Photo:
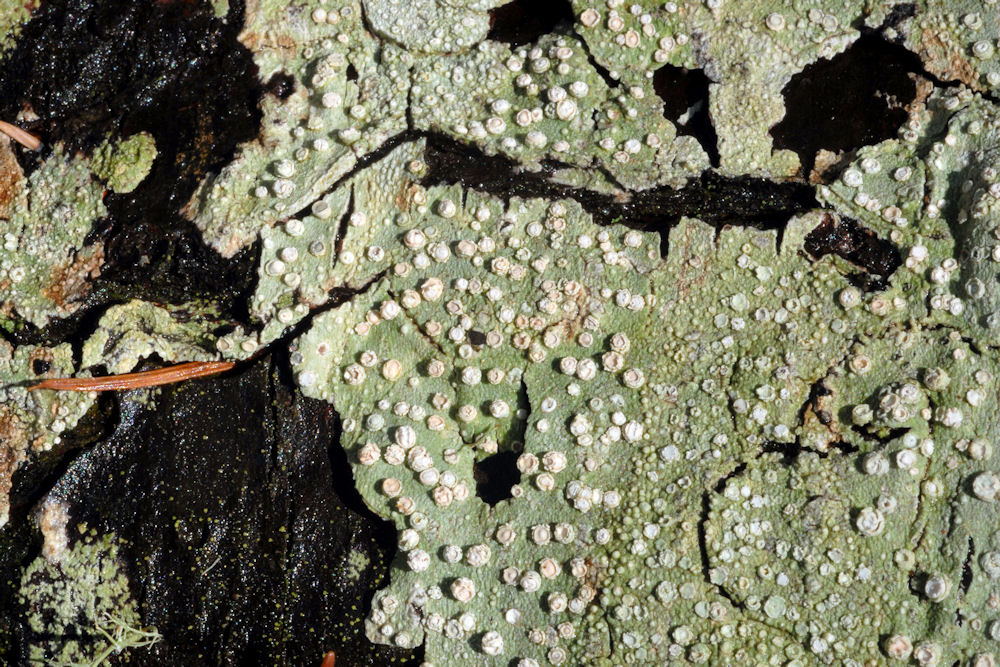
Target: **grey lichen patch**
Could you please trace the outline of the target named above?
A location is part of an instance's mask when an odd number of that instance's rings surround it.
[[[815,383],[840,361],[873,313],[845,317],[835,295],[848,284],[830,260],[810,263],[798,250],[820,213],[793,222],[779,249],[775,232],[714,228],[685,219],[671,232],[669,257],[661,261],[657,236],[617,226],[598,227],[574,201],[502,200],[456,187],[423,188],[410,180],[421,166],[413,163],[396,184],[382,181],[374,216],[347,226],[338,259],[363,291],[317,318],[292,351],[295,375],[305,394],[332,401],[344,418],[344,439],[359,490],[371,508],[397,525],[401,550],[392,572],[392,584],[377,595],[366,627],[372,640],[424,647],[433,664],[586,664],[597,660],[659,662],[685,657],[692,662],[803,657],[802,645],[787,632],[741,614],[702,571],[698,530],[702,497],[745,456],[753,456],[769,441],[794,441],[798,411]],[[497,451],[515,451],[521,476],[510,500],[490,507],[475,495],[474,464]],[[760,634],[759,653],[724,637]]]
[[[219,355],[217,350],[218,340],[211,332],[225,323],[208,311],[193,304],[171,307],[158,305],[134,299],[126,304],[109,308],[101,318],[97,330],[84,342],[80,368],[104,365],[108,374],[129,373],[144,359],[154,354],[165,362],[200,361],[216,360]]]
[[[511,0],[410,0],[406,2],[395,0],[364,0],[363,4],[368,22],[375,33],[416,53],[450,53],[464,51],[484,39],[490,27],[489,10],[505,4]]]
[[[589,61],[585,45],[573,35],[547,35],[534,44],[512,50],[504,43],[486,42],[466,53],[435,59],[421,59],[415,66],[411,112],[415,128],[445,133],[481,147],[487,154],[503,154],[537,171],[545,161],[609,175],[621,189],[642,190],[663,185],[680,186],[709,167],[709,157],[693,137],[678,136],[674,125],[664,118],[650,80],[642,77],[627,88],[610,86]]]
[[[836,439],[849,446],[824,458],[805,451],[789,464],[772,455],[749,461],[744,472],[727,480],[721,494],[713,496],[706,534],[712,577],[753,617],[786,630],[825,662],[876,655],[930,665],[969,662],[994,653],[997,601],[997,489],[993,447],[997,437],[996,352],[976,353],[956,331],[896,329],[877,339],[859,342],[823,383],[819,408],[832,415]]]
[[[920,330],[894,329],[878,339],[865,339],[853,346],[850,352],[822,383],[831,393],[823,399],[826,406],[845,427],[840,435],[863,453],[873,449],[876,444],[902,437],[913,447],[916,438],[936,437],[947,443],[986,437],[996,428],[992,414],[997,396],[989,391],[995,376],[993,352],[975,352],[957,331],[939,327]],[[891,365],[878,366],[874,362],[888,358],[894,360]]]
[[[71,392],[29,392],[26,387],[46,377],[68,376],[73,372],[72,349],[68,343],[51,348],[27,346],[15,348],[0,340],[0,527],[7,523],[9,511],[9,497],[12,477],[18,468],[35,453],[48,450],[60,442],[62,433],[72,428],[93,404],[93,396]]]
[[[92,168],[95,174],[106,182],[109,188],[118,193],[128,193],[133,191],[149,173],[157,154],[154,138],[150,134],[143,132],[115,142],[109,138],[96,150],[92,159]]]
[[[287,97],[267,96],[261,137],[243,146],[235,162],[203,182],[184,211],[203,231],[208,242],[227,257],[253,242],[260,230],[293,217],[327,195],[364,158],[406,129],[444,132],[492,153],[501,153],[536,171],[544,165],[555,170],[554,180],[610,193],[682,184],[708,167],[706,151],[662,117],[651,86],[655,70],[666,65],[704,70],[710,82],[709,110],[717,139],[722,174],[789,178],[800,166],[792,151],[775,150],[768,130],[784,117],[783,87],[809,64],[842,52],[859,36],[858,25],[878,26],[897,10],[912,9],[913,17],[888,30],[887,37],[958,34],[946,51],[968,50],[968,60],[993,62],[989,35],[996,11],[992,5],[954,15],[945,12],[946,2],[924,2],[901,8],[894,2],[849,1],[833,5],[815,0],[795,5],[738,0],[620,3],[575,2],[577,36],[554,33],[516,50],[485,39],[491,9],[503,3],[498,0],[353,1],[334,7],[318,0],[303,3],[259,0],[249,3],[242,41],[253,53],[263,82],[277,75],[291,76],[293,89]],[[905,43],[929,61],[939,57],[911,39]]]
[[[117,539],[112,535],[98,535],[91,532],[80,538],[56,563],[40,557],[25,568],[20,587],[20,599],[27,609],[27,624],[33,636],[29,649],[31,663],[54,665],[101,665],[113,654],[147,647],[162,639],[156,630],[142,627],[137,604],[130,594],[128,581],[119,563]]]
[[[911,525],[916,517],[920,480],[903,471],[893,470],[891,475],[867,476],[857,471],[853,460],[839,455],[827,460],[807,451],[788,466],[774,453],[749,462],[744,472],[727,480],[723,492],[714,496],[705,532],[711,576],[743,609],[745,615],[785,632],[796,645],[807,646],[812,664],[832,664],[847,660],[884,655],[880,635],[902,634],[912,641],[927,637],[932,614],[944,630],[955,624],[947,612],[908,593],[912,563],[897,563],[893,554],[909,547]]]
[[[578,17],[576,28],[594,56],[624,86],[646,86],[654,70],[665,64],[704,70],[710,81],[709,111],[718,137],[721,172],[732,174],[756,174],[782,178],[796,172],[799,159],[789,151],[774,151],[768,130],[785,116],[781,91],[793,75],[820,58],[830,58],[843,50],[860,35],[854,25],[865,17],[865,2],[856,1],[831,3],[814,0],[800,3],[762,2],[748,0],[617,3],[601,5],[579,0],[572,2]]]
[[[252,313],[265,324],[260,336],[263,342],[274,340],[288,327],[302,319],[310,310],[327,302],[331,290],[344,284],[344,265],[336,265],[339,228],[351,202],[354,180],[346,183],[315,203],[308,214],[290,219],[280,226],[266,229],[261,232],[262,252],[257,286],[252,303]],[[362,172],[358,178],[364,180],[374,175],[378,167]],[[391,162],[395,152],[382,163]]]
[[[389,220],[399,213],[400,204],[408,199],[412,180],[421,174],[412,174],[411,165],[419,164],[425,142],[419,141],[402,145],[312,205],[308,214],[287,220],[281,225],[261,231],[262,251],[257,288],[251,306],[253,315],[266,324],[260,334],[260,342],[266,343],[278,337],[288,327],[302,319],[310,310],[326,303],[335,288],[357,288],[369,279],[366,262],[378,261],[383,270],[388,268],[387,259],[368,244],[382,227],[379,221]],[[342,228],[350,228],[352,232],[341,237]]]
[[[135,302],[109,309],[84,349],[84,361],[123,373],[154,352],[166,361],[248,357],[300,326],[289,352],[295,379],[305,395],[334,403],[358,490],[371,509],[394,524],[400,548],[387,586],[374,599],[365,627],[372,641],[423,648],[430,664],[826,664],[915,660],[919,664],[993,664],[1000,626],[1000,535],[996,532],[1000,474],[995,465],[1000,295],[998,113],[992,102],[964,88],[935,91],[925,79],[898,138],[860,149],[834,183],[816,189],[823,208],[795,216],[776,231],[681,220],[669,228],[665,258],[657,234],[596,222],[574,199],[504,199],[458,186],[427,186],[424,142],[389,138],[439,132],[573,185],[627,198],[627,191],[681,185],[709,166],[705,151],[664,119],[650,81],[665,64],[705,70],[723,173],[787,178],[799,167],[793,153],[774,150],[767,130],[785,114],[780,90],[808,64],[844,51],[864,24],[883,25],[896,2],[580,2],[574,34],[547,34],[520,48],[484,40],[491,1],[255,2],[248,3],[243,42],[253,53],[263,81],[288,76],[290,91],[265,98],[263,133],[195,194],[186,210],[214,247],[227,257],[260,238],[259,284],[249,307],[256,326],[216,337],[214,313]],[[86,405],[45,403],[24,391],[32,349],[9,350],[1,426],[17,436],[5,469],[12,472],[35,441],[45,447]],[[898,28],[909,46],[931,62],[991,40],[993,5],[965,10],[932,26],[940,3],[920,2]],[[865,282],[848,258],[806,256],[807,239],[825,224],[858,224],[901,252],[902,267],[883,261],[882,281]],[[490,505],[476,494],[495,453],[514,459],[520,476],[508,499]],[[953,76],[983,91],[992,85],[987,57]],[[59,552],[60,507],[40,513]],[[66,349],[46,373],[71,371]],[[106,616],[91,623],[111,643]],[[942,42],[937,51],[915,45],[915,38]],[[125,638],[135,622],[112,621]],[[364,564],[345,558],[348,576]]]
[[[1000,248],[996,239],[1000,217],[1000,164],[996,155],[1000,142],[1000,115],[994,105],[965,88],[933,93],[924,105],[917,105],[900,131],[900,137],[859,151],[858,159],[840,174],[838,181],[819,190],[820,198],[859,220],[897,244],[904,256],[903,266],[892,278],[891,290],[864,299],[868,308],[953,326],[983,345],[994,345],[1000,322]]]
[[[923,0],[916,3],[912,15],[893,27],[890,37],[901,39],[907,47],[919,55],[928,71],[943,80],[960,82],[978,91],[1000,92],[1000,61],[997,50],[1000,37],[1000,5],[994,0]],[[884,3],[889,10],[894,3]]]
[[[9,327],[17,320],[27,321],[38,327],[44,327],[50,319],[69,315],[78,308],[79,301],[89,288],[89,280],[99,274],[103,259],[102,243],[87,244],[86,239],[93,222],[107,213],[102,201],[103,187],[92,175],[85,158],[66,155],[59,146],[27,179],[15,177],[8,191],[7,215],[0,219],[0,322]]]
[[[382,41],[367,32],[360,4],[352,3],[336,8],[317,2],[301,6],[263,0],[251,3],[241,41],[253,51],[263,82],[278,74],[292,76],[294,89],[286,98],[267,96],[263,102],[264,120],[260,138],[242,146],[236,159],[218,174],[203,181],[185,209],[213,247],[227,257],[253,241],[260,230],[293,217],[328,195],[361,159],[407,128],[446,133],[481,147],[489,153],[502,153],[537,171],[546,160],[566,170],[566,179],[603,190],[644,189],[660,185],[680,185],[709,166],[706,153],[692,137],[678,137],[674,126],[659,113],[650,81],[643,80],[622,91],[607,84],[589,61],[583,44],[571,35],[543,37],[538,44],[513,52],[505,45],[482,40],[491,3],[454,3],[436,0],[402,6],[377,1],[365,5],[379,35],[405,24],[405,39]],[[440,20],[415,24],[399,18],[410,12],[425,18],[437,12],[466,13],[480,18],[458,21],[477,34],[439,30]],[[462,41],[469,48],[439,47],[448,53],[426,54],[439,49],[437,38]],[[396,44],[426,38],[426,47],[405,50]],[[604,171],[605,179],[582,178],[581,168]],[[379,28],[378,18],[392,8],[393,23]]]
[[[278,74],[292,76],[294,89],[283,99],[269,94],[263,102],[263,133],[254,141],[241,146],[236,160],[201,184],[186,207],[186,214],[200,227],[207,242],[227,258],[254,240],[260,230],[297,213],[320,198],[355,166],[359,158],[378,148],[390,137],[406,129],[406,102],[411,56],[397,47],[376,41],[364,28],[360,3],[352,2],[329,8],[318,2],[305,6],[267,0],[248,2],[246,23],[239,39],[252,50],[263,82]]]

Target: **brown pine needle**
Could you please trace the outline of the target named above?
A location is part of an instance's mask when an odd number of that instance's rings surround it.
[[[40,139],[36,136],[17,126],[0,120],[0,131],[30,150],[35,151],[39,149],[42,144]]]
[[[118,391],[169,384],[196,378],[213,375],[230,370],[235,366],[234,362],[211,361],[213,362],[187,362],[149,371],[91,378],[57,378],[45,380],[29,388],[29,391],[44,389],[67,391]]]

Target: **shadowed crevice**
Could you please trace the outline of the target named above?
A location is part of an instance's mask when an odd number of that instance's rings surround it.
[[[554,32],[557,27],[571,25],[574,19],[573,8],[568,0],[545,0],[541,2],[534,0],[516,0],[490,10],[490,28],[486,39],[502,42],[515,47],[535,42],[544,35]]]
[[[678,127],[678,133],[692,136],[697,140],[708,155],[712,166],[717,168],[721,162],[718,147],[718,138],[709,113],[709,80],[703,70],[691,70],[671,65],[663,65],[653,73],[653,89],[663,102],[663,115]]]
[[[975,544],[972,536],[968,536],[968,549],[963,563],[961,580],[960,581],[960,589],[963,595],[967,594],[973,581],[973,574],[972,563],[975,552]]]
[[[830,450],[820,451],[804,445],[797,439],[790,442],[767,441],[762,447],[761,453],[776,453],[781,454],[781,464],[788,466],[793,465],[802,453],[807,452],[814,454],[820,458],[828,458],[834,450],[841,455],[851,454],[859,451],[857,447],[850,443],[842,440],[836,440],[829,442]]]
[[[882,24],[878,29],[879,33],[890,29],[894,30],[901,24],[907,20],[914,17],[918,11],[915,3],[903,3],[895,5],[891,8]]]
[[[284,100],[295,90],[295,78],[291,75],[282,71],[274,74],[264,85],[265,92],[278,98]]]
[[[618,88],[621,84],[618,77],[613,77],[610,71],[603,65],[598,62],[589,48],[586,41],[581,36],[580,44],[586,54],[588,63],[603,80],[610,90]]]
[[[776,453],[781,455],[780,461],[783,466],[792,466],[803,450],[797,442],[784,442],[768,441],[761,447],[761,453]]]
[[[513,451],[504,451],[489,456],[479,461],[474,464],[473,475],[476,482],[476,493],[479,498],[490,505],[495,505],[499,502],[513,497],[511,490],[514,485],[520,482],[521,474],[516,465],[518,454]]]
[[[915,99],[917,92],[914,75],[924,73],[918,57],[903,47],[889,42],[878,35],[869,34],[861,37],[846,50],[830,59],[817,61],[793,76],[782,91],[786,109],[785,117],[771,129],[775,149],[790,149],[798,154],[806,177],[817,167],[817,179],[826,180],[825,169],[830,166],[830,160],[849,153],[861,147],[895,137],[899,128],[907,119],[906,106]],[[822,150],[831,153],[830,159],[817,161],[817,153]]]
[[[724,586],[713,582],[711,576],[711,564],[707,544],[706,528],[711,509],[710,492],[706,490],[702,493],[701,510],[699,518],[697,536],[703,576],[705,582],[713,588],[735,608],[741,610],[745,609],[744,603],[736,600]],[[731,473],[725,476],[717,482],[713,489],[714,493],[722,493],[728,480],[743,473],[747,465],[741,462]]]
[[[903,427],[889,429],[882,435],[873,432],[859,425],[851,425],[851,430],[865,440],[874,444],[887,445],[900,438],[911,430]],[[846,407],[841,416],[842,423],[850,423],[850,414]]]
[[[540,172],[530,172],[505,156],[487,156],[477,148],[440,135],[426,135],[428,149],[424,155],[429,169],[422,181],[424,185],[458,184],[505,199],[538,197],[552,199],[575,199],[600,225],[619,223],[636,229],[659,232],[665,248],[666,234],[684,216],[697,218],[720,229],[726,225],[755,227],[762,229],[782,229],[790,217],[817,207],[814,188],[804,183],[776,183],[768,180],[748,177],[728,178],[709,170],[683,188],[661,187],[614,196],[562,185],[550,180],[556,167],[548,164]]]

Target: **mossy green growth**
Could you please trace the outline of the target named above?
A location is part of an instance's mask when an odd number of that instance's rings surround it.
[[[219,18],[226,16],[230,9],[228,0],[210,0],[210,3],[213,9],[215,16]]]
[[[117,540],[113,534],[100,535],[90,532],[82,537],[54,563],[40,557],[27,566],[21,579],[20,599],[26,608],[27,625],[32,634],[29,659],[34,664],[59,665],[101,665],[112,655],[152,645],[162,638],[155,630],[143,628],[136,603],[130,594],[128,581],[119,563]]]
[[[96,150],[92,158],[92,168],[94,173],[106,182],[111,190],[118,193],[128,193],[133,191],[148,175],[157,154],[155,142],[150,134],[142,132],[114,142],[110,137]]]
[[[358,580],[361,574],[370,564],[370,559],[364,554],[358,551],[352,550],[348,554],[344,568],[345,576],[351,580]]]

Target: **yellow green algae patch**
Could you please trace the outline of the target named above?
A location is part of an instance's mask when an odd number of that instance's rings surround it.
[[[95,152],[92,159],[92,168],[95,174],[106,182],[110,189],[118,193],[128,193],[133,191],[148,174],[157,154],[154,138],[149,134],[142,132],[113,143],[109,137]]]
[[[31,17],[31,13],[40,5],[40,0],[18,0],[0,3],[0,56],[14,46],[15,41],[23,26]]]

